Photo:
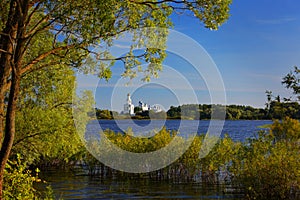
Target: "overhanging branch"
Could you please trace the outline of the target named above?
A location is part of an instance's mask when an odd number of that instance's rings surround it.
[[[72,45],[68,45],[55,48],[47,52],[41,54],[33,60],[26,65],[25,66],[25,67],[21,69],[21,74],[23,74],[31,70],[34,65],[46,58],[46,57],[59,51],[66,50],[72,48],[73,48],[77,45],[73,44]]]

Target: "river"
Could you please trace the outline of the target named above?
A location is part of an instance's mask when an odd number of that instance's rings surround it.
[[[155,129],[160,130],[164,126],[170,130],[176,130],[180,129],[181,132],[185,132],[188,134],[195,132],[199,134],[205,134],[207,131],[211,122],[212,121],[206,120],[143,120],[93,120],[88,124],[87,129],[87,134],[98,134],[102,130],[110,129],[116,132],[125,132],[130,126],[134,133],[144,132],[148,132]],[[220,137],[224,137],[225,134],[227,134],[235,141],[244,141],[248,138],[255,137],[258,131],[267,129],[261,128],[261,126],[272,123],[272,120],[226,120],[222,128],[222,121],[214,121],[215,123],[212,129],[217,125],[220,131]]]
[[[212,200],[217,199],[228,199],[233,200],[242,199],[241,194],[232,194],[226,191],[234,191],[227,185],[207,185],[199,183],[185,182],[181,182],[159,181],[135,179],[129,180],[121,180],[114,178],[105,178],[86,176],[79,176],[78,174],[70,172],[64,172],[52,170],[41,174],[44,179],[52,186],[56,198],[69,199],[208,199]],[[133,132],[145,131],[151,129],[160,129],[164,126],[170,130],[177,130],[179,129],[183,132],[195,129],[198,134],[202,134],[207,132],[210,122],[205,120],[201,121],[189,120],[169,120],[165,121],[161,120],[121,120],[117,121],[111,120],[94,120],[89,123],[87,127],[87,134],[96,134],[101,130],[110,129],[119,132],[127,131],[128,127],[132,127]],[[227,133],[234,141],[244,141],[248,138],[254,137],[259,130],[263,130],[261,126],[272,123],[272,121],[266,120],[251,121],[247,120],[235,120],[237,121],[226,120],[219,137],[223,137]]]

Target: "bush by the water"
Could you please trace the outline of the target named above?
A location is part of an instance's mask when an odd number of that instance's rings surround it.
[[[297,192],[299,199],[300,179],[300,143],[299,139],[300,133],[300,124],[298,120],[287,118],[281,122],[277,121],[271,126],[270,134],[259,134],[258,138],[252,139],[236,152],[238,153],[233,158],[229,170],[233,178],[233,182],[244,188],[246,196],[250,199],[296,199]]]
[[[100,163],[92,156],[86,155],[84,159],[86,164],[93,167],[90,168],[90,173],[105,176],[119,176],[125,178],[130,178],[136,176],[159,179],[169,179],[173,180],[180,179],[191,181],[197,180],[209,183],[215,183],[226,182],[242,190],[246,198],[251,199],[292,199],[299,198],[300,182],[300,124],[298,120],[287,118],[281,122],[275,121],[269,132],[260,132],[256,138],[250,139],[244,143],[234,141],[226,136],[218,141],[207,156],[201,159],[199,157],[199,152],[203,143],[204,135],[196,136],[188,149],[177,161],[165,168],[157,171],[139,175],[120,172],[109,168]],[[154,136],[149,138],[141,138],[133,137],[130,130],[124,134],[118,134],[108,130],[105,133],[108,139],[113,143],[125,150],[137,153],[150,152],[164,147],[170,143],[177,133],[163,129]],[[188,140],[176,136],[176,150],[180,149],[182,144]]]
[[[43,181],[38,177],[39,169],[37,168],[34,173],[29,170],[25,164],[21,162],[19,153],[14,161],[8,161],[4,173],[4,182],[3,199],[14,199],[19,200],[30,199],[42,199],[47,200],[54,199],[53,196],[52,190],[49,185],[43,193],[34,188],[34,184]]]
[[[128,179],[140,177],[144,178],[161,180],[182,181],[199,181],[209,184],[223,183],[230,184],[249,199],[294,199],[299,198],[300,184],[300,121],[288,118],[281,121],[275,121],[271,127],[269,132],[261,132],[257,136],[243,143],[239,142],[235,142],[227,136],[217,141],[207,156],[203,158],[199,158],[199,152],[203,146],[204,139],[214,143],[217,138],[207,138],[203,135],[198,135],[193,138],[185,138],[179,137],[177,132],[167,130],[164,128],[151,137],[147,138],[134,137],[134,133],[130,129],[125,133],[116,133],[110,130],[103,131],[109,142],[114,144],[127,151],[138,153],[151,152],[161,149],[167,146],[170,142],[174,142],[174,146],[173,151],[180,151],[183,146],[186,142],[190,142],[190,146],[178,160],[165,168],[152,172],[141,174],[134,174],[117,171],[105,166],[92,156],[87,150],[83,149],[81,153],[73,156],[72,165],[81,161],[89,174],[106,177],[113,176]],[[17,156],[8,163],[5,172],[5,178],[4,195],[5,199],[25,199],[52,198],[51,190],[47,190],[47,194],[43,194],[39,192],[34,188],[34,184],[40,181],[36,173],[29,172],[27,162],[21,162],[20,156]],[[91,148],[96,147],[96,149],[98,144],[91,141]],[[99,147],[99,153],[103,153]],[[57,157],[52,158],[57,160]],[[160,159],[166,159],[162,157]]]

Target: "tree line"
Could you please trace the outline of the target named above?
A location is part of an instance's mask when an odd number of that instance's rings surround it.
[[[136,119],[190,119],[194,120],[203,119],[204,120],[211,119],[212,112],[218,112],[218,110],[225,110],[226,114],[225,119],[230,120],[263,120],[282,119],[285,117],[289,117],[295,119],[300,119],[300,105],[298,101],[300,101],[300,77],[299,79],[300,69],[296,66],[293,67],[295,68],[282,78],[282,83],[286,88],[291,90],[294,96],[295,97],[281,98],[279,95],[275,96],[273,95],[272,91],[266,90],[266,99],[265,108],[255,108],[251,106],[239,105],[221,105],[199,104],[189,104],[177,106],[172,106],[166,111],[159,112],[157,113],[153,111],[141,111],[140,107],[134,107],[135,116],[121,116],[118,112],[105,109],[106,110],[102,110],[98,108],[95,108],[95,111],[97,119],[127,119],[129,118]]]
[[[115,111],[111,111],[106,109],[102,110],[97,108],[95,112],[97,119],[126,119],[130,118],[135,119],[177,119],[206,120],[211,119],[211,114],[214,109],[226,109],[226,115],[225,119],[230,120],[263,120],[282,119],[285,117],[290,117],[296,119],[300,119],[300,104],[297,102],[279,102],[274,100],[270,102],[269,107],[263,108],[255,108],[250,106],[240,105],[226,105],[228,106],[221,105],[199,104],[189,104],[178,106],[171,106],[167,112],[163,111],[157,113],[149,111],[144,112],[138,111],[135,116],[126,116],[122,115]]]
[[[177,106],[171,106],[168,111],[164,111],[156,113],[151,111],[142,112],[139,107],[135,107],[134,111],[136,116],[121,116],[118,112],[106,110],[103,110],[96,108],[96,115],[97,119],[122,119],[126,118],[141,119],[187,119],[196,120],[200,119],[206,120],[211,119],[212,113],[221,110],[226,111],[225,119],[230,120],[263,120],[284,119],[285,117],[289,117],[295,119],[300,119],[300,105],[298,101],[300,101],[300,77],[299,79],[300,69],[296,66],[293,67],[295,68],[282,78],[282,83],[286,88],[291,90],[294,96],[295,97],[281,98],[279,95],[275,96],[273,95],[272,91],[266,90],[266,95],[267,99],[265,108],[255,108],[251,106],[239,105],[221,105],[199,104],[189,104]]]

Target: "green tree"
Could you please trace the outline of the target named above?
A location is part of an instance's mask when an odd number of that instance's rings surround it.
[[[134,107],[134,113],[142,112],[142,108],[138,106],[136,107]]]
[[[216,1],[207,0],[187,1],[137,1],[97,0],[85,1],[57,0],[53,1],[37,0],[3,0],[1,4],[0,25],[0,141],[2,141],[0,153],[0,199],[2,195],[3,173],[13,145],[16,130],[16,114],[21,85],[24,75],[45,67],[55,66],[62,63],[72,67],[81,67],[87,55],[91,53],[100,60],[89,63],[89,67],[84,69],[87,72],[97,73],[100,77],[108,79],[111,75],[110,68],[115,60],[120,60],[126,63],[123,75],[131,78],[135,77],[140,58],[150,64],[145,70],[145,80],[149,80],[150,76],[155,75],[161,68],[161,64],[166,55],[161,49],[146,48],[142,55],[135,55],[132,50],[124,57],[116,58],[109,56],[106,50],[100,52],[92,52],[90,46],[102,44],[109,47],[112,43],[111,37],[129,30],[133,31],[135,35],[133,46],[139,44],[157,40],[157,31],[150,34],[139,30],[144,27],[159,27],[166,28],[171,25],[169,16],[175,9],[188,10],[201,20],[206,27],[216,30],[229,16],[229,5],[232,0]],[[36,54],[31,49],[34,43],[44,46],[46,41],[52,44]],[[159,37],[163,46],[166,37]],[[39,37],[42,32],[44,37]]]
[[[287,117],[281,122],[280,122],[277,120],[273,123],[270,131],[270,134],[274,135],[276,141],[280,141],[284,140],[287,141],[296,141],[300,139],[300,122],[297,120]]]
[[[38,164],[41,158],[45,161],[51,161],[55,159],[62,162],[68,162],[72,156],[78,152],[82,146],[78,136],[76,133],[72,116],[72,103],[73,89],[75,81],[74,71],[68,67],[60,65],[61,66],[53,66],[51,70],[45,68],[29,74],[24,79],[21,84],[20,100],[17,106],[18,111],[16,114],[16,132],[19,133],[15,137],[12,151],[13,155],[20,154],[27,164]]]
[[[294,70],[289,72],[282,80],[282,84],[284,84],[287,89],[292,89],[294,95],[295,94],[297,97],[298,101],[300,101],[300,69],[296,66],[294,66]]]
[[[232,181],[237,183],[244,188],[245,194],[248,199],[296,199],[296,195],[299,190],[300,176],[299,154],[300,150],[299,145],[300,124],[298,120],[286,118],[282,122],[276,121],[271,127],[270,134],[262,133],[259,134],[258,138],[251,139],[240,148],[238,150],[235,155],[232,156],[232,161],[229,166],[229,170],[232,176]]]
[[[267,96],[266,110],[267,109],[269,112],[271,102],[272,100],[272,95],[273,97],[272,92],[273,91],[266,90],[266,92],[265,92]]]
[[[177,107],[171,106],[169,110],[167,111],[167,115],[169,118],[173,118],[173,119],[177,118],[181,118],[181,107],[179,106]]]

